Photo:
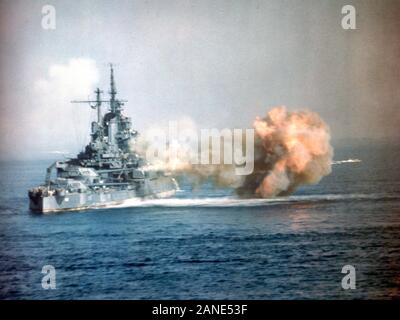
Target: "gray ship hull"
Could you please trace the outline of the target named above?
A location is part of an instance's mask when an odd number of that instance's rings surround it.
[[[93,208],[98,208],[122,204],[126,201],[132,199],[146,199],[170,197],[170,196],[174,195],[177,189],[177,185],[174,179],[169,177],[164,177],[151,180],[145,181],[140,188],[120,190],[110,189],[93,191],[68,193],[61,195],[51,195],[36,197],[30,197],[30,208],[32,211],[44,213],[63,211],[83,210]]]

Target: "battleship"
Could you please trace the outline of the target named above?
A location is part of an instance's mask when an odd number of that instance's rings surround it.
[[[88,103],[90,107],[97,110],[97,119],[91,123],[91,140],[76,157],[52,163],[47,169],[44,184],[29,190],[29,206],[32,211],[44,213],[60,211],[79,210],[122,204],[127,200],[132,199],[163,198],[174,195],[178,188],[176,180],[168,173],[162,170],[156,170],[142,157],[132,150],[131,146],[138,134],[132,127],[131,119],[122,113],[126,100],[116,99],[117,92],[115,83],[113,66],[110,64],[110,83],[109,100],[102,100],[100,88],[95,89],[96,100],[72,101],[74,103]],[[102,111],[102,104],[107,104],[107,111],[103,116]],[[51,178],[55,170],[55,179]]]

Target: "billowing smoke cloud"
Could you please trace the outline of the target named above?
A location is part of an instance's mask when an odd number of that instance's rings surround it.
[[[194,122],[188,119],[178,122],[177,129],[180,133],[177,138],[167,142],[164,138],[157,141],[160,145],[168,146],[162,150],[163,155],[156,160],[151,161],[153,168],[165,170],[177,175],[189,176],[197,183],[210,178],[216,185],[235,188],[239,196],[246,197],[271,197],[290,194],[301,184],[314,184],[331,172],[333,150],[330,144],[330,137],[329,128],[325,123],[316,113],[307,110],[291,112],[284,107],[277,107],[270,110],[265,118],[256,118],[253,125],[255,130],[254,151],[246,161],[254,162],[254,170],[248,175],[238,175],[235,170],[239,164],[234,162],[227,164],[222,161],[218,164],[206,163],[199,163],[200,154],[199,141],[192,138],[198,136],[198,130]],[[154,136],[165,137],[165,129],[159,128],[152,128],[136,143],[135,150],[144,156],[148,153],[151,143],[154,148]],[[243,154],[243,150],[247,149],[249,141],[242,136],[240,145],[236,144],[231,152]],[[226,143],[231,145],[231,141],[223,140],[221,135],[221,145],[217,149],[209,147],[211,159],[217,151],[221,151]]]
[[[288,112],[284,106],[275,108],[268,112],[266,118],[258,118],[253,122],[256,133],[254,163],[254,172],[246,178],[242,186],[238,189],[238,193],[243,196],[257,195],[263,197],[268,197],[291,194],[301,184],[315,184],[331,172],[333,149],[330,144],[330,135],[329,128],[325,123],[315,112],[307,111]]]
[[[204,163],[202,158],[201,149],[205,147],[201,145],[200,130],[192,119],[185,117],[175,121],[171,122],[167,125],[161,125],[150,127],[133,142],[132,149],[150,162],[146,168],[156,170],[163,170],[171,173],[178,177],[183,176],[196,186],[208,180],[212,180],[214,185],[224,187],[228,186],[234,188],[240,187],[244,180],[244,176],[236,174],[237,166],[233,163],[227,165],[223,155],[224,144],[228,143],[229,135],[227,135],[225,141],[221,136],[220,143],[219,152],[214,149],[211,140],[206,150],[209,156],[208,163]],[[218,153],[219,160],[219,164],[212,164],[213,158]],[[156,158],[153,150],[157,150]]]

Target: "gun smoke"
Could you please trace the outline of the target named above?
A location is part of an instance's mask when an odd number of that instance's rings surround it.
[[[232,142],[228,135],[221,136],[217,146],[207,143],[206,147],[210,153],[210,162],[199,161],[202,157],[200,149],[204,149],[204,144],[199,148],[197,139],[189,139],[196,135],[198,131],[193,121],[187,119],[178,123],[180,130],[185,138],[175,139],[173,141],[157,140],[166,145],[157,161],[151,160],[151,166],[155,169],[165,170],[178,177],[183,175],[190,178],[195,185],[209,179],[217,186],[235,188],[238,195],[242,197],[259,197],[266,198],[291,194],[300,185],[317,183],[325,176],[331,172],[333,149],[330,144],[330,130],[326,123],[315,113],[307,110],[297,111],[289,111],[283,106],[272,108],[264,118],[257,117],[253,123],[254,135],[251,140],[243,134],[240,138],[240,144]],[[133,148],[142,155],[147,157],[150,146],[155,144],[149,137],[155,137],[154,132],[162,132],[162,128],[151,128],[147,134],[137,140]],[[239,159],[240,161],[225,161],[220,156],[220,151],[226,147],[235,155],[242,155],[245,149],[246,156]],[[247,165],[250,160],[252,164],[252,173],[245,175],[238,175],[236,169]],[[220,158],[220,162],[213,161],[214,158]],[[252,151],[250,159],[248,154],[248,150]],[[216,140],[211,140],[214,145]]]
[[[250,196],[255,194],[264,198],[290,194],[299,186],[305,184],[316,184],[325,176],[330,174],[333,154],[333,149],[330,143],[330,131],[326,123],[315,113],[307,110],[290,112],[284,106],[275,108],[268,112],[266,118],[256,118],[253,125],[256,133],[254,161],[254,172],[245,178],[243,185],[238,188],[238,193],[243,196]]]

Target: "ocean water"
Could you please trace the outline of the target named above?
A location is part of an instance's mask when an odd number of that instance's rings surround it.
[[[331,175],[323,179],[318,185],[303,187],[289,197],[265,200],[256,199],[238,200],[229,189],[215,189],[209,182],[195,189],[183,182],[176,198],[148,201],[134,201],[120,207],[43,215],[34,214],[28,211],[27,189],[42,182],[50,161],[1,162],[0,170],[0,299],[7,299],[387,299],[400,298],[400,149],[394,145],[376,146],[366,145],[362,147],[336,149],[335,160],[356,158],[362,161],[335,164]],[[53,265],[56,270],[56,290],[44,290],[40,284],[43,276],[41,272],[43,265]],[[343,265],[353,265],[356,270],[356,290],[343,290],[340,283],[345,275],[341,273]]]

